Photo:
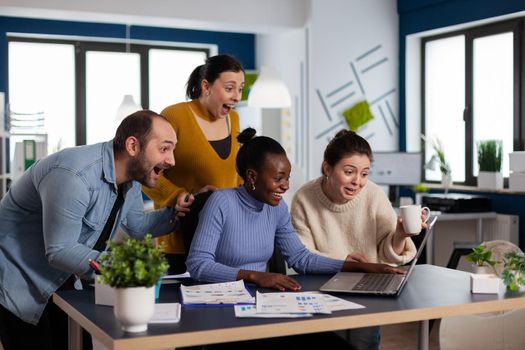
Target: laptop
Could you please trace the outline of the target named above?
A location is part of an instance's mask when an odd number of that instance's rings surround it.
[[[411,262],[406,274],[407,275],[391,274],[367,273],[349,272],[340,272],[335,275],[320,288],[321,291],[326,292],[353,293],[358,294],[399,295],[410,276],[423,249],[432,233],[438,216],[434,216],[430,221],[426,230],[421,232],[424,236],[414,258]]]

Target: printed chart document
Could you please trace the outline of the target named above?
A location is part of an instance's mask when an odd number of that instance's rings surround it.
[[[335,296],[313,291],[315,292],[304,292],[307,293],[312,293],[317,294],[322,296],[324,300],[328,307],[332,312],[337,311],[356,309],[365,308],[363,305],[348,301],[344,299],[336,297]]]
[[[251,318],[255,317],[260,318],[295,318],[308,317],[312,317],[312,313],[257,313],[256,305],[234,305],[235,312],[235,316],[239,318]]]
[[[293,292],[271,293],[261,293],[257,292],[256,301],[256,305],[257,313],[313,313],[330,314],[331,311],[325,301],[321,294],[311,293],[297,293]]]
[[[316,291],[312,292],[278,293],[257,293],[257,300],[256,305],[235,305],[235,316],[239,318],[288,318],[311,317],[313,313],[327,313],[337,311],[364,308],[365,306],[336,297],[332,295],[321,293]],[[308,309],[316,310],[313,312],[302,312]],[[262,312],[258,312],[259,308]],[[329,310],[328,312],[325,307]]]
[[[243,279],[238,281],[222,283],[198,285],[192,286],[181,286],[181,291],[184,304],[242,304],[254,304],[255,300],[245,287]]]
[[[154,310],[154,314],[152,318],[148,323],[176,323],[180,321],[180,316],[181,310],[180,303],[160,303],[155,305]]]

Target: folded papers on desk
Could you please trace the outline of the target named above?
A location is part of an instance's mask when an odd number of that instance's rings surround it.
[[[230,304],[255,304],[255,298],[249,293],[244,284],[243,280],[238,281],[222,283],[187,286],[181,285],[181,291],[183,304],[188,305],[195,305]]]
[[[180,303],[159,303],[154,305],[154,314],[152,318],[148,323],[176,323],[180,321],[180,317],[181,311]]]
[[[257,313],[256,305],[234,305],[235,316],[239,318],[251,318],[255,317],[260,318],[291,318],[310,317],[314,316],[310,313]]]
[[[261,293],[257,292],[256,299],[256,305],[257,313],[311,313],[330,314],[331,312],[321,294],[307,293],[281,292],[283,293]]]
[[[336,311],[364,308],[364,306],[327,294],[316,292],[296,292],[274,293],[261,293],[257,292],[256,305],[235,305],[235,315],[239,318],[248,318],[252,317],[261,318],[287,318],[310,317],[315,313],[322,313],[326,314]]]

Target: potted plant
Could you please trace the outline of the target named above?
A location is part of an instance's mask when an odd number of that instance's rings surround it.
[[[497,189],[503,189],[503,176],[501,172],[502,158],[502,140],[485,140],[477,142],[479,171],[478,178],[478,187],[482,188]]]
[[[505,254],[504,265],[504,269],[502,275],[502,279],[508,290],[513,291],[518,291],[521,289],[520,286],[525,286],[525,255],[520,252],[513,251]]]
[[[484,273],[488,274],[495,273],[494,265],[498,262],[492,259],[492,251],[486,249],[485,245],[480,245],[474,248],[473,248],[471,253],[466,256],[466,260],[473,263],[473,272],[479,274]]]
[[[147,324],[153,315],[155,299],[155,286],[157,282],[168,269],[168,264],[164,256],[162,246],[156,246],[151,235],[147,234],[143,240],[128,238],[121,243],[109,242],[108,247],[108,254],[104,256],[100,262],[100,271],[99,282],[107,284],[115,289],[115,297],[114,314],[121,324],[123,330],[129,332],[141,332],[147,330]]]
[[[452,185],[452,181],[451,168],[448,162],[445,157],[444,149],[443,145],[439,139],[435,138],[432,143],[432,147],[435,153],[427,163],[426,162],[425,168],[427,169],[434,170],[437,163],[441,173],[441,180],[442,184],[445,189],[445,192],[448,192],[448,188]],[[420,136],[426,143],[428,139],[423,135]]]

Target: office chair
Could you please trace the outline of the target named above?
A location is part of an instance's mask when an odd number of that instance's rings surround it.
[[[183,237],[183,241],[185,248],[184,261],[186,261],[193,237],[197,227],[199,218],[199,215],[207,200],[214,191],[208,191],[206,192],[199,193],[194,196],[194,200],[189,208],[190,210],[185,216],[180,219],[180,228]]]
[[[442,319],[440,326],[440,347],[442,350],[465,349],[525,349],[525,334],[522,329],[522,326],[525,321],[525,309],[517,309],[508,311],[475,315],[448,317]],[[510,242],[502,240],[494,240],[481,243],[492,253],[492,259],[498,262],[494,268],[497,275],[500,276],[504,267],[503,261],[505,254],[512,251],[521,252],[520,248],[514,244]],[[464,255],[468,254],[478,243],[467,243],[456,247],[464,250]],[[457,252],[457,261],[455,259],[454,253],[448,263],[457,265],[460,256]]]
[[[477,315],[470,315],[450,317],[443,318],[440,325],[440,331],[439,335],[440,349],[444,350],[483,349],[497,350],[510,349],[525,349],[525,332],[523,332],[523,324],[525,321],[525,309],[517,309],[508,311]]]
[[[473,248],[477,247],[481,243],[477,242],[453,242],[453,250],[447,264],[447,268],[453,269],[457,269],[461,257],[467,255],[471,253]]]

